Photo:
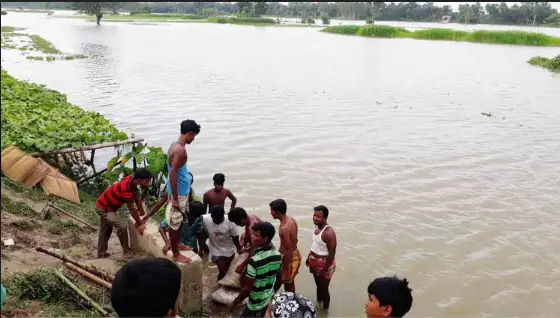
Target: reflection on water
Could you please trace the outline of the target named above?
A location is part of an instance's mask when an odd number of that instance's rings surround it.
[[[560,76],[525,63],[534,55],[554,56],[558,49],[399,39],[370,39],[323,34],[312,28],[271,28],[209,24],[170,24],[136,25],[124,23],[106,23],[99,28],[90,22],[73,19],[48,19],[39,15],[9,13],[1,24],[26,27],[48,39],[63,51],[91,55],[94,59],[56,62],[28,62],[12,52],[3,52],[3,66],[14,76],[44,84],[68,94],[70,102],[103,113],[120,128],[145,138],[152,145],[167,147],[179,134],[179,122],[192,117],[202,124],[202,133],[189,148],[189,165],[196,177],[195,188],[200,192],[211,186],[211,176],[218,171],[226,174],[226,183],[247,210],[269,220],[268,203],[281,196],[300,225],[300,250],[307,253],[311,240],[313,206],[323,204],[333,211],[329,221],[338,233],[337,270],[332,282],[331,316],[362,316],[367,284],[376,276],[397,274],[410,279],[415,299],[413,316],[555,316],[560,310],[560,232],[558,225],[560,174]],[[303,266],[296,280],[297,290],[313,298],[315,294],[313,280]],[[484,110],[497,116],[490,118],[479,114]]]

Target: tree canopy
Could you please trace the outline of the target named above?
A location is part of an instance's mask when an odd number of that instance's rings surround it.
[[[198,14],[203,16],[241,14],[248,16],[257,16],[266,15],[279,17],[310,18],[325,17],[352,20],[405,21],[420,21],[429,22],[440,21],[443,16],[450,16],[452,22],[467,23],[522,25],[546,25],[560,26],[560,15],[556,9],[552,8],[550,2],[526,2],[518,4],[502,3],[487,3],[461,4],[456,12],[448,5],[441,6],[434,2],[427,2],[423,3],[411,2],[390,3],[386,2],[292,2],[285,3],[273,2],[116,2],[73,2],[69,3],[59,2],[2,2],[2,7],[18,7],[32,9],[44,8],[57,9],[67,9],[69,4],[72,9],[97,15],[102,12],[117,10],[128,12],[177,13]]]

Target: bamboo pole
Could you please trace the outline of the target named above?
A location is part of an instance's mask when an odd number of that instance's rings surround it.
[[[79,274],[88,278],[94,282],[107,288],[110,289],[112,288],[112,285],[106,281],[72,264],[64,261],[64,265],[73,270]]]
[[[107,142],[99,144],[89,145],[83,147],[73,148],[66,148],[53,151],[45,153],[33,153],[32,156],[36,156],[48,154],[55,154],[70,153],[78,151],[92,150],[111,147],[115,147],[128,144],[133,144],[142,142],[145,140],[142,138],[132,138],[126,140],[115,142]]]
[[[55,274],[67,285],[86,301],[99,312],[104,316],[108,316],[109,314],[108,312],[101,307],[98,303],[93,300],[84,292],[75,285],[66,277],[58,270],[55,270]]]
[[[51,203],[47,203],[49,204],[49,207],[51,207],[60,212],[68,216],[81,223],[94,230],[97,230],[97,228],[91,225],[85,221],[69,213]]]
[[[82,269],[111,282],[114,280],[114,276],[107,274],[101,272],[91,267],[78,262],[76,260],[69,258],[64,255],[57,253],[56,252],[47,250],[42,247],[38,247],[37,246],[36,251],[44,253],[48,255],[59,259],[65,262],[67,262],[72,264]]]

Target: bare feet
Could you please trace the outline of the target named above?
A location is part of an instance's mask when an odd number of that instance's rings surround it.
[[[123,256],[125,259],[129,259],[133,257],[134,255],[134,254],[131,250],[127,250],[123,252]]]
[[[177,246],[180,251],[190,251],[193,249],[189,246],[185,245],[181,243],[179,243],[178,246]]]
[[[192,260],[190,258],[186,257],[183,255],[179,253],[180,254],[174,254],[172,258],[175,262],[182,263],[190,263]]]
[[[164,256],[167,255],[168,252],[171,248],[172,247],[168,244],[166,244],[162,249],[162,253],[163,251]]]
[[[103,253],[105,254],[98,254],[97,258],[107,258],[111,256],[111,254],[107,252]]]

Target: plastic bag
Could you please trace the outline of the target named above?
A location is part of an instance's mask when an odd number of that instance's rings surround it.
[[[218,283],[222,286],[226,287],[235,288],[241,288],[240,280],[241,276],[240,274],[236,273],[237,266],[246,260],[248,256],[248,253],[244,253],[240,255],[236,253],[226,274]]]
[[[211,299],[216,302],[220,304],[226,305],[230,305],[240,293],[240,290],[230,289],[225,287],[221,287],[213,293],[211,295]],[[246,304],[247,302],[247,297],[242,303],[242,304]]]

